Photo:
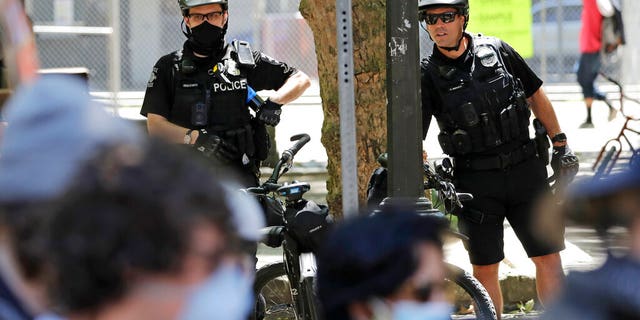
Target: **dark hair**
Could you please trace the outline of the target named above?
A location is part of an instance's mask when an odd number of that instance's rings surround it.
[[[208,170],[183,153],[163,143],[152,142],[145,151],[128,146],[115,147],[103,152],[81,170],[76,183],[72,185],[52,212],[48,233],[48,255],[50,259],[50,296],[55,306],[63,311],[92,311],[125,295],[132,272],[170,273],[178,271],[187,249],[189,232],[194,222],[204,219],[218,226],[231,242],[237,237],[232,233],[231,214],[225,199],[225,192]]]
[[[394,206],[383,208],[383,211],[372,216],[362,216],[342,222],[327,237],[318,257],[318,293],[327,319],[349,319],[347,309],[350,302],[365,301],[371,297],[384,297],[391,294],[417,270],[418,262],[415,252],[415,246],[422,242],[434,243],[438,248],[442,248],[441,234],[446,225],[442,218],[418,215],[415,210],[408,207]]]

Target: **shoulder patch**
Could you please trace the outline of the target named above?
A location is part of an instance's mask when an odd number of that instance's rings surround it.
[[[158,69],[157,67],[154,67],[150,77],[147,84],[147,88],[151,88],[154,87],[155,80],[157,79],[157,75]]]

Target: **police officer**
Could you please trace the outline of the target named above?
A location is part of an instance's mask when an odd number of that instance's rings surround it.
[[[472,193],[475,199],[466,204],[459,218],[459,229],[470,238],[467,248],[476,278],[487,288],[499,314],[502,309],[502,297],[498,279],[498,266],[503,257],[503,220],[507,219],[537,268],[537,289],[542,302],[546,302],[555,295],[563,280],[563,275],[559,251],[565,247],[563,241],[549,244],[533,236],[530,224],[534,200],[550,189],[546,179],[546,163],[540,160],[546,154],[537,155],[535,142],[529,138],[530,110],[545,128],[553,143],[553,154],[551,164],[555,174],[565,181],[570,181],[577,171],[578,161],[568,146],[566,135],[562,133],[552,106],[541,87],[542,82],[512,47],[497,38],[465,33],[469,17],[469,0],[419,0],[419,11],[421,23],[435,44],[432,54],[421,62],[421,84],[423,116],[423,138],[425,138],[433,115],[440,126],[439,142],[444,152],[453,157],[454,180],[459,191]],[[558,228],[559,239],[563,238],[564,228]]]
[[[243,184],[249,186],[258,184],[259,161],[266,158],[269,147],[265,125],[276,126],[280,120],[281,106],[299,97],[310,84],[309,76],[297,69],[257,51],[252,51],[248,43],[236,40],[228,44],[225,39],[229,16],[227,0],[177,0],[183,15],[184,33],[187,38],[182,49],[161,57],[155,65],[145,93],[141,114],[147,117],[147,125],[149,133],[175,143],[187,144],[215,161],[221,168],[236,168]],[[274,94],[260,105],[252,104],[258,110],[254,118],[246,100],[256,91],[274,89]]]

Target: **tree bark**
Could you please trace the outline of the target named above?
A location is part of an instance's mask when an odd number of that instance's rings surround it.
[[[386,0],[352,0],[355,89],[356,119],[356,137],[358,152],[358,191],[361,207],[365,203],[368,178],[377,165],[376,159],[379,154],[386,151],[387,140],[386,129],[386,92],[385,88],[386,72],[386,44],[385,34]],[[301,0],[300,11],[313,31],[318,63],[318,70],[324,117],[322,132],[322,142],[327,152],[328,160],[327,202],[333,214],[338,217],[342,216],[342,211],[340,129],[338,100],[336,22],[336,0]]]

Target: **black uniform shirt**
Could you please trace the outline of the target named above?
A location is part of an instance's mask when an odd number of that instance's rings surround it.
[[[145,116],[149,113],[157,114],[167,118],[171,123],[171,108],[173,104],[175,87],[171,70],[175,64],[174,60],[175,54],[171,53],[160,58],[156,63],[148,83],[141,111],[141,115]],[[276,90],[282,86],[291,75],[298,71],[297,69],[276,60],[258,51],[254,51],[255,68],[247,71],[247,84],[256,91],[265,90]],[[202,66],[211,65],[210,58],[198,58],[194,56],[185,48],[183,51],[185,55],[190,55],[194,62],[197,68]]]
[[[500,51],[505,62],[507,69],[515,78],[519,78],[523,85],[526,97],[530,97],[534,93],[542,86],[542,81],[530,68],[519,54],[508,44],[501,40],[502,47]],[[425,67],[426,59],[421,63],[421,95],[423,126],[423,139],[425,139],[429,128],[434,109],[442,105],[436,85],[432,82],[432,78],[425,73],[430,71]],[[473,61],[473,54],[471,50],[473,43],[471,35],[465,34],[469,41],[467,49],[461,56],[455,59],[450,59],[440,52],[434,44],[433,52],[431,58],[439,61],[444,65],[450,65],[456,68],[470,73]]]

